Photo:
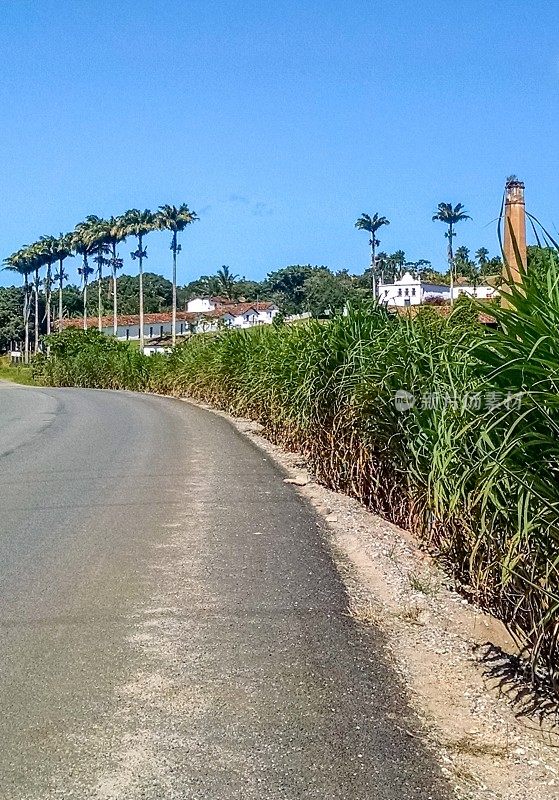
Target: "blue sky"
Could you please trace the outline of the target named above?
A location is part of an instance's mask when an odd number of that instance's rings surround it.
[[[368,262],[367,235],[352,228],[360,212],[380,212],[392,221],[382,232],[382,250],[404,249],[410,258],[429,258],[440,268],[445,256],[444,228],[430,220],[438,201],[463,202],[475,220],[461,226],[456,243],[498,251],[494,225],[505,176],[514,172],[526,181],[528,208],[551,227],[559,225],[558,162],[559,4],[540,0],[465,0],[458,4],[434,4],[400,0],[389,2],[311,2],[193,1],[3,0],[0,33],[0,256],[43,235],[68,230],[87,214],[111,215],[130,208],[187,202],[201,218],[182,238],[180,282],[227,264],[234,272],[256,278],[291,263],[316,263],[360,272]],[[149,269],[170,274],[170,254],[165,233],[148,237]]]

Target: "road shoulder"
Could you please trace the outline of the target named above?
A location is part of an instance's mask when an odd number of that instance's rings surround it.
[[[286,473],[286,481],[293,483],[328,524],[332,556],[350,597],[351,611],[359,621],[380,628],[385,635],[387,653],[409,690],[412,703],[421,717],[432,748],[458,797],[468,800],[524,800],[535,797],[544,800],[556,798],[559,781],[559,733],[517,703],[518,686],[505,680],[508,664],[506,653],[514,654],[514,644],[499,621],[479,611],[453,591],[448,579],[406,531],[368,512],[354,500],[330,490],[314,482],[301,455],[284,452],[265,438],[258,423],[233,417],[205,405],[185,400],[226,418],[239,431],[276,461]]]

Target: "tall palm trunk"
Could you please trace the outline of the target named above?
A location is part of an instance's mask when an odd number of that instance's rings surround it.
[[[63,270],[63,260],[62,257],[59,261],[59,275],[58,298],[58,308],[59,330],[61,330],[61,322],[63,315],[63,279],[64,275]]]
[[[144,307],[143,284],[143,265],[142,234],[138,234],[139,263],[139,325],[140,323],[139,338],[140,351],[143,355],[144,349]]]
[[[377,299],[376,278],[376,244],[375,233],[376,232],[372,231],[371,236],[371,279],[373,299]]]
[[[51,292],[52,284],[52,262],[47,262],[47,269],[45,281],[45,301],[46,307],[45,311],[46,321],[46,330],[48,336],[51,332],[51,300],[52,290]]]
[[[112,272],[113,294],[113,333],[116,338],[118,331],[118,325],[117,290],[117,278],[116,273],[117,269],[116,264],[117,260],[116,247],[116,242],[112,242]]]
[[[24,277],[24,306],[23,310],[24,320],[24,361],[27,365],[29,362],[30,338],[29,323],[31,306],[30,301],[29,285],[27,272]]]
[[[102,262],[103,261],[99,260],[98,269],[98,329],[101,333],[102,327]],[[102,259],[102,255],[100,253],[99,258]]]
[[[177,231],[173,231],[173,236],[172,242],[173,262],[172,285],[172,345],[176,345],[176,328],[177,306]]]
[[[83,284],[84,282],[83,291],[83,329],[87,331],[87,297],[88,275],[88,261],[87,256],[85,253],[83,256]]]
[[[451,222],[449,225],[448,238],[449,236],[448,255],[449,266],[450,276],[450,301],[451,307],[454,303],[454,259],[452,239],[454,234],[453,229],[453,225]]]
[[[35,313],[34,320],[34,353],[37,354],[39,347],[39,271],[37,267],[35,270],[34,293],[34,309]]]

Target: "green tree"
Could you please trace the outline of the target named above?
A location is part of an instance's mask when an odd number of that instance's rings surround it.
[[[22,307],[23,313],[24,343],[24,359],[25,363],[29,363],[29,341],[30,297],[30,276],[32,268],[31,262],[26,253],[24,247],[13,253],[4,260],[4,269],[16,273],[21,276],[23,283],[23,303]]]
[[[306,301],[305,282],[314,270],[323,268],[309,265],[292,265],[276,271],[269,273],[265,282],[264,289],[267,294],[285,315],[301,313],[306,310]]]
[[[68,257],[73,257],[72,248],[72,234],[60,234],[56,241],[55,258],[58,263],[58,268],[54,278],[58,285],[58,316],[59,322],[63,317],[63,293],[64,281],[68,279],[68,275],[64,272],[64,262]]]
[[[448,258],[450,277],[450,285],[451,305],[453,301],[454,275],[455,270],[453,244],[453,239],[456,234],[455,227],[459,222],[471,219],[468,214],[464,211],[464,206],[460,203],[454,206],[450,203],[439,203],[436,213],[433,215],[432,220],[441,222],[447,226],[447,230],[444,235],[448,240]]]
[[[83,313],[83,294],[80,286],[71,284],[67,284],[62,291],[64,313],[70,318],[80,317]]]
[[[394,267],[394,268],[400,278],[405,268],[406,262],[406,258],[405,253],[402,249],[396,251],[389,256],[389,260]]]
[[[269,298],[263,282],[246,279],[244,276],[238,279],[235,284],[235,296],[239,301],[244,302],[254,300],[268,300]]]
[[[362,290],[360,291],[347,271],[341,271],[335,274],[327,268],[320,268],[312,272],[305,281],[304,288],[306,299],[306,305],[313,315],[317,317],[342,313],[348,302],[361,296]]]
[[[52,268],[57,258],[57,248],[58,242],[56,238],[52,236],[42,236],[37,244],[37,247],[42,256],[43,263],[46,268],[46,272],[44,280],[45,306],[46,332],[48,336],[51,332],[51,304],[53,277],[52,272]]]
[[[546,286],[549,272],[557,263],[557,253],[552,247],[543,247],[536,245],[529,245],[527,248],[527,277],[531,283],[544,287]]]
[[[103,283],[103,268],[110,265],[110,257],[111,225],[110,221],[99,217],[95,215],[91,215],[86,218],[86,221],[89,226],[89,240],[95,251],[93,259],[97,266],[97,302],[98,330],[101,331],[102,327],[102,319],[104,312],[103,295],[102,291]]]
[[[173,255],[172,284],[172,344],[175,345],[176,341],[177,285],[177,255],[181,250],[181,246],[178,242],[178,233],[182,232],[187,226],[198,219],[197,215],[189,209],[186,204],[182,204],[178,207],[171,205],[166,205],[160,206],[158,211],[155,216],[155,224],[158,229],[171,231],[172,235],[170,248]]]
[[[22,341],[24,334],[21,311],[24,304],[24,290],[20,287],[10,286],[12,287],[0,287],[0,352],[6,351],[12,341]]]
[[[94,271],[89,265],[89,258],[94,256],[96,252],[96,246],[91,236],[91,225],[86,221],[77,224],[71,236],[71,240],[72,250],[78,255],[82,256],[82,265],[78,268],[78,272],[81,277],[82,287],[83,311],[83,329],[87,330],[87,294],[89,279]]]
[[[177,288],[177,304],[185,308],[188,301],[196,297],[214,296],[218,294],[219,290],[219,284],[216,276],[211,276],[203,275],[183,286]]]
[[[39,350],[40,318],[40,292],[42,284],[42,280],[40,276],[40,271],[46,263],[47,256],[45,254],[41,242],[36,242],[31,245],[27,246],[24,251],[31,264],[32,270],[32,279],[30,283],[34,301],[34,353],[37,354]]]
[[[143,242],[144,236],[156,229],[155,215],[150,210],[146,209],[143,212],[138,209],[131,209],[123,215],[121,232],[125,237],[130,236],[136,237],[138,245],[136,251],[132,252],[131,256],[133,260],[138,260],[139,264],[139,311],[140,343],[140,352],[143,352],[144,344],[144,305],[143,282],[143,261],[147,256],[147,248],[144,247]]]
[[[371,250],[371,261],[370,265],[372,293],[375,298],[377,297],[377,278],[376,274],[377,270],[376,256],[376,248],[380,245],[380,241],[376,235],[378,230],[383,226],[391,224],[387,218],[376,213],[372,217],[364,212],[358,219],[355,224],[356,229],[367,231],[370,235],[369,243]]]
[[[143,279],[144,313],[157,313],[171,310],[172,298],[172,283],[162,276],[149,272],[143,272]],[[121,274],[117,279],[117,302],[120,314],[129,315],[139,315],[139,275],[133,275]],[[94,281],[91,285],[91,290],[98,290],[98,283]],[[111,285],[111,295],[113,290]]]
[[[486,247],[480,247],[475,254],[475,258],[480,268],[482,268],[486,264],[488,260],[489,252]]]
[[[216,276],[219,288],[219,294],[228,299],[233,300],[235,296],[235,286],[238,276],[232,273],[229,267],[224,265],[217,270]]]

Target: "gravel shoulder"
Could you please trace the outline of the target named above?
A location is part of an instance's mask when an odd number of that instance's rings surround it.
[[[505,679],[509,655],[517,651],[502,623],[475,608],[451,589],[450,581],[407,532],[368,512],[355,501],[315,483],[301,456],[283,451],[264,437],[259,424],[212,410],[225,418],[286,470],[291,484],[310,502],[328,525],[330,549],[350,599],[351,612],[357,620],[381,630],[385,635],[384,647],[391,664],[395,664],[437,758],[457,797],[469,800],[556,800],[559,790],[559,730],[529,711],[530,696],[518,699],[523,687]]]

